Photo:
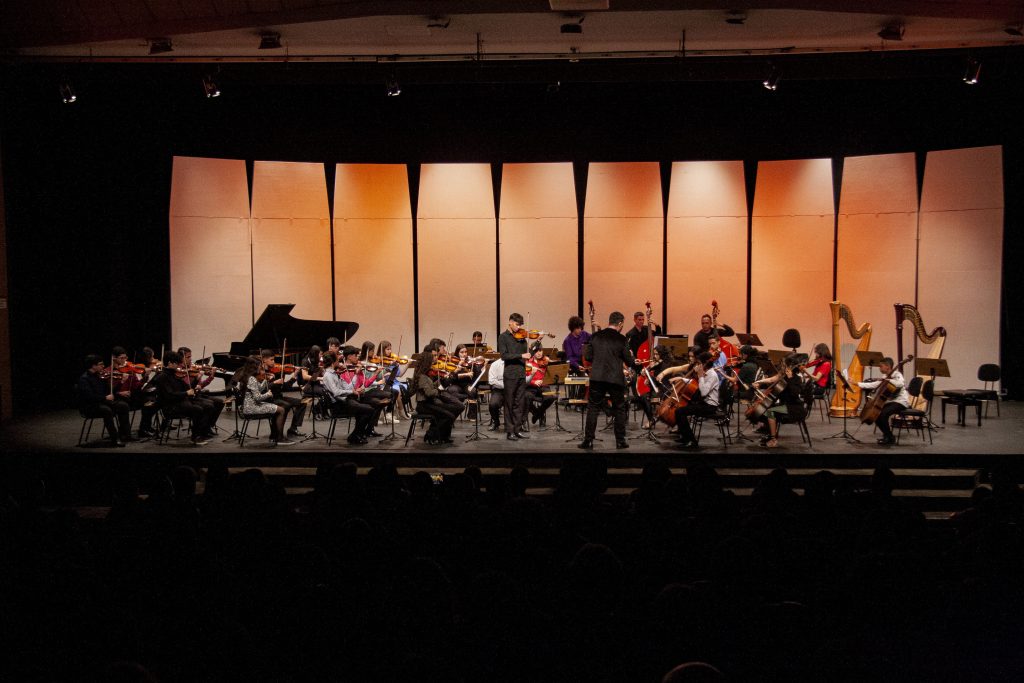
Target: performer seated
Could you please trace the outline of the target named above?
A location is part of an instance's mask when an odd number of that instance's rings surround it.
[[[503,377],[504,369],[504,361],[500,359],[493,360],[488,371],[488,384],[491,390],[489,395],[488,408],[491,419],[489,426],[490,431],[499,431],[501,421],[500,416],[500,412],[504,404],[504,381]]]
[[[128,363],[127,353],[123,347],[114,346],[111,353],[115,377],[114,386],[114,392],[118,399],[128,403],[130,410],[140,410],[140,421],[138,432],[138,439],[150,438],[155,435],[152,426],[152,421],[157,411],[156,400],[153,388],[147,386],[148,380],[143,378],[147,375],[153,375],[145,370],[139,370],[145,366]]]
[[[296,372],[296,379],[301,388],[302,396],[316,398],[326,395],[322,385],[323,363],[321,348],[314,344],[300,362]]]
[[[895,365],[892,358],[886,357],[879,364],[879,370],[883,376],[888,376],[888,380],[897,392],[895,396],[884,404],[875,423],[884,436],[877,442],[882,445],[890,445],[896,443],[890,423],[891,417],[909,408],[910,402],[910,397],[906,387],[905,378],[899,370],[894,370]],[[870,390],[877,389],[883,380],[881,378],[873,380],[858,382],[859,387]],[[848,376],[844,369],[844,376]]]
[[[582,369],[583,361],[583,348],[589,341],[592,335],[584,330],[584,320],[578,316],[571,316],[568,321],[569,334],[564,339],[562,343],[562,349],[565,354],[565,359],[569,366],[570,372],[575,375],[584,374]]]
[[[371,341],[366,341],[361,346],[359,354],[359,361],[361,365],[361,371],[363,375],[362,384],[365,388],[360,400],[374,406],[381,406],[382,410],[378,413],[378,417],[383,413],[383,409],[390,405],[392,397],[391,389],[385,390],[384,385],[387,377],[386,366],[383,362],[374,361],[375,344]],[[383,436],[374,431],[366,436]]]
[[[461,412],[461,404],[456,405],[442,400],[443,391],[439,387],[436,371],[432,369],[437,355],[432,344],[428,344],[427,348],[418,356],[417,363],[411,383],[411,389],[416,399],[416,412],[432,416],[431,425],[424,437],[427,444],[434,445],[452,443],[451,433],[455,420]]]
[[[786,415],[788,419],[795,420],[806,419],[807,411],[802,394],[804,384],[799,367],[801,358],[799,354],[791,353],[785,357],[782,370],[774,376],[762,379],[753,383],[754,387],[772,386],[781,380],[785,380],[785,387],[774,403],[759,420],[767,426],[767,435],[761,440],[761,445],[767,448],[776,448],[778,445],[777,438],[780,415]]]
[[[706,314],[701,317],[701,328],[693,337],[692,344],[700,349],[705,351],[710,349],[710,339],[715,336],[716,329],[719,337],[724,337],[735,335],[735,331],[728,325],[724,324],[716,328],[712,326],[713,319],[711,315]]]
[[[186,381],[187,373],[181,366],[183,356],[174,350],[165,353],[163,360],[163,369],[153,378],[152,383],[156,388],[160,408],[165,412],[165,417],[189,417],[192,422],[192,431],[191,440],[196,446],[209,443],[216,408],[211,402],[195,402],[195,390],[191,388]]]
[[[341,343],[339,339],[335,337],[329,337],[325,343],[326,350],[329,352],[333,352],[340,360],[341,357]]]
[[[531,346],[530,350],[532,354],[526,365],[526,386],[527,400],[531,417],[531,423],[535,424],[539,422],[543,427],[546,423],[545,415],[547,409],[555,402],[555,396],[544,396],[544,380],[549,361],[544,355],[541,341],[536,341]]]
[[[744,345],[739,348],[740,356],[740,364],[736,374],[742,387],[751,387],[757,378],[759,370],[756,360],[758,353],[754,346],[748,345]],[[741,388],[739,391],[739,398],[748,401],[752,399],[754,395],[753,388]]]
[[[213,416],[211,422],[211,429],[216,425],[225,405],[224,399],[208,395],[207,388],[214,378],[214,371],[212,367],[206,366],[196,366],[192,361],[192,351],[187,347],[179,347],[178,352],[182,357],[181,367],[188,373],[186,380],[190,387],[195,390],[194,402],[203,406],[205,410],[210,410],[212,405]],[[213,431],[206,436],[213,436]]]
[[[287,414],[287,409],[275,401],[268,379],[265,363],[261,357],[249,356],[243,366],[233,377],[235,384],[243,394],[243,402],[240,409],[243,416],[248,417],[263,415],[273,415],[270,421],[270,441],[272,445],[292,446],[295,442],[282,436]]]
[[[331,414],[335,417],[353,417],[356,423],[347,439],[349,444],[360,445],[368,443],[367,434],[376,422],[378,410],[358,399],[363,391],[360,381],[362,374],[356,365],[359,351],[355,347],[345,346],[344,351],[345,364],[341,364],[337,355],[329,351],[324,354],[324,362],[323,387],[329,399]]]
[[[667,346],[662,344],[656,346],[652,351],[651,363],[647,367],[647,376],[652,380],[656,380],[660,373],[677,364],[671,351]],[[638,398],[649,426],[654,424],[654,412],[652,399],[657,396],[658,387],[653,385],[651,391]]]
[[[713,369],[714,361],[707,351],[702,351],[696,356],[696,361],[692,366],[698,380],[698,392],[688,404],[675,410],[675,418],[678,431],[678,442],[685,448],[696,448],[697,444],[688,418],[691,414],[710,418],[715,415],[719,406],[719,391],[720,379],[718,373]]]
[[[806,364],[805,368],[811,380],[815,383],[814,396],[817,397],[824,396],[827,386],[828,386],[833,363],[831,353],[828,345],[824,343],[818,343],[814,348],[814,358]]]
[[[104,362],[100,356],[91,354],[85,358],[86,370],[79,378],[76,388],[78,407],[83,417],[103,419],[111,446],[123,447],[126,441],[135,441],[130,432],[129,414],[130,410],[128,402],[111,390],[110,379],[104,380],[101,376],[104,370]]]
[[[291,412],[292,416],[291,425],[287,433],[288,437],[301,437],[305,435],[297,429],[302,425],[307,405],[300,399],[282,395],[286,388],[291,388],[295,383],[295,378],[286,378],[287,373],[283,372],[284,364],[280,364],[282,371],[277,375],[271,371],[276,364],[274,351],[266,348],[261,354],[264,367],[268,380],[270,389],[273,394],[273,402]]]
[[[662,370],[655,375],[655,379],[660,383],[669,377],[688,373],[694,367],[696,360],[696,356],[699,350],[697,346],[691,346],[688,351],[686,361],[682,363],[673,358],[673,363],[676,363]]]

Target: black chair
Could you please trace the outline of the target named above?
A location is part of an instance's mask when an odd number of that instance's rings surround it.
[[[698,445],[704,422],[711,419],[718,428],[723,445],[731,445],[732,441],[729,429],[731,421],[731,404],[727,407],[719,406],[713,415],[709,416],[695,415],[690,416],[691,424],[691,429],[694,435],[694,440]]]
[[[192,433],[192,420],[190,416],[178,412],[171,408],[161,408],[158,413],[158,428],[157,445],[165,445],[170,437],[170,433],[172,429],[176,430],[176,439],[180,438],[180,431],[187,420],[187,433]]]
[[[988,406],[990,401],[995,401],[997,408],[997,416],[1001,416],[1000,405],[1001,401],[997,385],[1001,378],[1001,370],[999,365],[993,364],[984,364],[979,367],[977,376],[979,380],[983,382],[984,386],[983,390],[977,390],[974,395],[978,400],[985,401],[985,417],[988,418]]]
[[[896,440],[898,445],[903,430],[919,430],[923,442],[924,438],[924,432],[927,431],[930,444],[933,444],[932,433],[932,425],[928,416],[932,400],[934,396],[934,380],[923,381],[921,377],[914,377],[908,386],[908,393],[914,397],[922,396],[925,401],[924,409],[906,409],[893,416],[890,424],[896,431]]]
[[[326,413],[326,419],[329,423],[325,439],[326,445],[330,446],[335,437],[337,422],[343,419],[348,421],[347,434],[351,433],[351,426],[354,415],[347,410],[344,403],[340,404],[325,398],[324,405]]]
[[[780,414],[777,418],[780,432],[783,424],[792,424],[796,425],[800,431],[802,441],[807,443],[808,447],[813,445],[806,422],[806,418],[810,412],[810,408],[815,400],[815,384],[810,382],[803,382],[801,389],[801,398],[805,407],[805,413],[802,417],[797,417],[790,413]]]
[[[404,444],[407,447],[415,432],[416,426],[419,423],[431,423],[432,426],[434,416],[423,413],[417,412],[414,405],[413,408],[413,412],[409,416],[410,426]]]
[[[821,388],[815,385],[812,402],[808,407],[808,413],[812,412],[813,406],[817,402],[821,417],[831,423],[830,410],[832,395],[835,388],[835,373],[834,369],[828,375],[828,379],[825,387]]]
[[[792,328],[785,330],[782,340],[782,345],[791,349],[795,353],[801,344],[801,336],[799,330]]]
[[[77,446],[81,446],[84,442],[88,441],[94,421],[102,418],[90,417],[86,417],[80,410],[80,416],[83,418],[83,422]],[[105,423],[100,436],[101,440],[105,434],[106,435]]]

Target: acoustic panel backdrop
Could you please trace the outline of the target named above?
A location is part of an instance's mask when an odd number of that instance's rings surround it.
[[[664,246],[662,197],[659,165],[654,162],[632,163],[591,163],[589,167],[584,218],[584,300],[592,299],[598,312],[598,324],[605,326],[613,309],[622,312],[626,318],[626,330],[630,326],[632,313],[642,310],[646,300],[660,306],[663,279],[662,256]]]
[[[209,351],[227,351],[231,341],[242,338],[252,325],[252,285],[249,195],[244,160],[173,157],[169,223],[169,244],[171,299],[171,332],[170,347],[189,346],[198,354],[205,347]]]
[[[400,164],[337,164],[336,169],[334,202],[334,237],[336,318],[359,323],[360,327],[352,341],[358,343],[369,340],[376,344],[385,339],[392,342],[394,352],[406,355],[414,351],[414,301],[412,219],[407,168]]]
[[[801,331],[802,349],[816,342],[827,342],[831,337],[831,320],[827,305],[832,296],[834,221],[831,159],[808,159],[764,162],[758,165],[752,225],[751,262],[751,330],[758,335],[767,349],[782,349],[783,332],[789,327]]]
[[[701,315],[711,312],[711,300],[717,300],[722,311],[719,322],[729,324],[739,332],[744,332],[747,304],[747,214],[743,164],[739,161],[709,161],[705,162],[674,162],[672,168],[667,224],[667,311],[668,330],[674,334],[689,334],[691,339],[700,326]]]
[[[498,314],[505,320],[510,312],[530,313],[530,326],[556,334],[555,340],[544,340],[544,346],[559,346],[567,331],[568,317],[576,311],[578,303],[578,223],[572,163],[568,163],[504,164],[502,175],[499,229],[500,287],[501,309]],[[493,331],[486,339],[493,340]]]

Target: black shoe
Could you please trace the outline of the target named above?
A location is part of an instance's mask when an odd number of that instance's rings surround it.
[[[539,418],[538,414],[535,413],[531,415],[531,423],[536,424]]]
[[[210,443],[210,438],[203,436],[197,436],[192,439],[193,444],[198,446],[203,445]]]
[[[147,430],[141,429],[137,432],[139,440],[146,439],[150,439],[156,437],[157,433],[153,430]]]
[[[495,423],[490,426],[489,426],[488,430],[494,432],[500,431],[501,430],[501,426],[500,425]]]
[[[583,449],[590,450],[594,448],[594,443],[592,439],[584,439],[579,445],[578,443],[578,448]]]
[[[529,435],[526,434],[522,432],[515,432],[515,436],[519,438],[520,439],[530,439]]]
[[[363,445],[368,443],[367,439],[357,434],[354,433],[348,436],[347,441],[349,444],[358,445]]]
[[[381,437],[384,435],[373,429],[368,430],[370,431],[364,432],[364,436],[369,437]]]
[[[629,444],[627,441],[623,440],[617,440],[616,443],[616,448],[619,449],[627,449],[629,448]]]
[[[887,437],[883,437],[876,442],[880,445],[892,445],[896,444],[895,438]]]
[[[306,436],[306,434],[299,431],[293,428],[287,431],[287,436],[292,437],[300,438]]]
[[[520,437],[515,433],[508,433],[506,436],[507,440],[514,441],[518,441]]]

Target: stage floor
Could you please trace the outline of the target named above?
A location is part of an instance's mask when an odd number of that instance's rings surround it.
[[[581,413],[561,411],[560,421],[563,431],[555,427],[554,409],[549,411],[549,425],[542,430],[533,425],[528,440],[509,442],[503,432],[489,432],[482,423],[478,439],[472,439],[473,422],[458,421],[452,436],[456,443],[434,447],[423,443],[424,428],[418,424],[413,439],[405,445],[411,422],[402,418],[394,427],[395,439],[373,439],[365,446],[349,445],[345,439],[348,420],[339,420],[337,430],[339,435],[329,447],[324,438],[274,448],[267,439],[267,424],[261,424],[260,435],[247,438],[244,449],[230,436],[235,430],[234,414],[226,410],[217,425],[222,436],[203,446],[193,446],[182,431],[181,438],[172,437],[164,446],[151,441],[129,443],[126,448],[106,448],[100,443],[91,444],[101,448],[76,448],[83,420],[74,409],[12,419],[0,427],[0,444],[7,453],[95,453],[100,450],[123,454],[181,454],[269,456],[275,459],[344,454],[349,459],[386,455],[395,457],[437,455],[447,459],[459,454],[471,462],[475,456],[487,456],[486,461],[502,460],[514,465],[541,456],[580,454]],[[701,455],[710,462],[730,460],[729,456],[786,455],[806,463],[822,457],[851,456],[855,459],[876,455],[931,459],[943,456],[975,456],[979,458],[1020,453],[1024,442],[1024,405],[1014,402],[1003,402],[998,418],[994,404],[979,428],[974,414],[969,411],[966,425],[956,425],[955,409],[950,407],[943,426],[938,404],[932,412],[938,428],[933,433],[934,445],[915,432],[904,433],[898,446],[877,445],[878,432],[856,420],[848,420],[847,429],[858,441],[832,437],[843,430],[843,421],[833,417],[830,423],[815,412],[807,420],[812,446],[801,441],[796,425],[784,425],[780,431],[779,448],[770,451],[762,447],[744,419],[741,434],[747,438],[736,439],[736,422],[731,423],[732,444],[723,443],[716,427],[709,422],[704,428],[698,451],[681,450],[662,424],[653,431],[658,441],[649,440],[632,415],[628,427],[629,450],[616,449],[613,433],[602,417],[593,453],[634,461],[645,456]],[[103,425],[97,419],[91,434],[94,442]],[[378,425],[377,430],[390,436],[391,425]],[[317,432],[326,432],[327,422],[316,421]],[[308,417],[301,431],[312,432],[312,422]],[[256,423],[249,426],[250,434],[256,435]]]

